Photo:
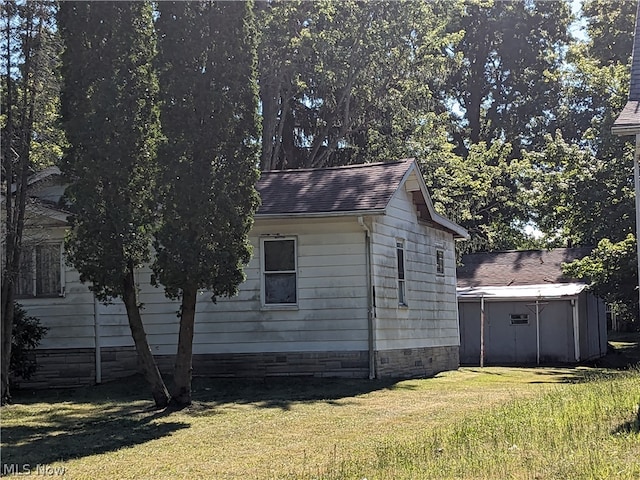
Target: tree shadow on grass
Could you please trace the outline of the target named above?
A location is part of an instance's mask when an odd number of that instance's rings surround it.
[[[276,408],[288,411],[295,403],[310,403],[319,402],[335,406],[344,406],[352,403],[347,399],[376,391],[391,388],[400,380],[396,379],[374,380],[356,379],[301,377],[268,377],[256,379],[224,378],[195,378],[193,382],[193,399],[203,408],[203,403],[207,403],[213,406],[220,406],[226,404],[251,404],[258,408]]]
[[[181,429],[188,428],[189,424],[181,422],[154,422],[153,420],[165,415],[163,411],[153,412],[145,405],[124,403],[87,404],[86,408],[82,408],[82,402],[75,404],[72,400],[51,403],[49,408],[37,409],[31,416],[28,412],[23,415],[33,424],[16,425],[4,420],[2,427],[2,464],[46,464],[108,452],[145,443],[152,440],[167,436]],[[9,411],[5,415],[12,416]]]

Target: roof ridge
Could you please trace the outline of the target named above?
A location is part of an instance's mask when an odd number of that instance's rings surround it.
[[[405,159],[367,163],[338,166],[312,168],[292,169],[269,170],[260,172],[263,174],[280,173],[312,172],[323,171],[329,171],[364,168],[387,165],[394,165],[409,162],[414,162],[415,158],[403,158]]]

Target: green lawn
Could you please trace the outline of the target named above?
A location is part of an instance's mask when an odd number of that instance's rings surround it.
[[[380,478],[640,478],[640,435],[633,421],[633,408],[640,400],[640,372],[607,371],[584,368],[463,368],[458,371],[443,373],[432,379],[391,382],[359,380],[313,379],[221,380],[195,379],[195,404],[188,410],[167,414],[150,410],[151,404],[139,377],[91,388],[17,396],[15,404],[2,408],[2,461],[6,474],[12,465],[47,466],[49,473],[62,466],[70,479],[181,479]],[[583,468],[579,463],[587,461],[594,463]],[[610,373],[593,379],[596,372]]]

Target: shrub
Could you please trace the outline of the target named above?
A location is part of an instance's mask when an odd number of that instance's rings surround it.
[[[36,360],[33,351],[38,345],[48,330],[48,328],[42,326],[37,318],[27,314],[20,304],[15,303],[14,322],[12,333],[12,346],[10,364],[10,371],[14,378],[17,377],[27,380],[35,373],[37,366]]]

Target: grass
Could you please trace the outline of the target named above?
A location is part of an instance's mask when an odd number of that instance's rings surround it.
[[[169,414],[154,411],[139,377],[91,388],[19,395],[15,404],[2,408],[2,465],[45,465],[50,469],[65,467],[65,478],[74,479],[343,479],[489,478],[542,479],[640,478],[640,437],[632,408],[640,402],[640,370],[619,371],[589,368],[465,368],[429,379],[397,382],[325,379],[195,380],[195,403],[190,409]]]

